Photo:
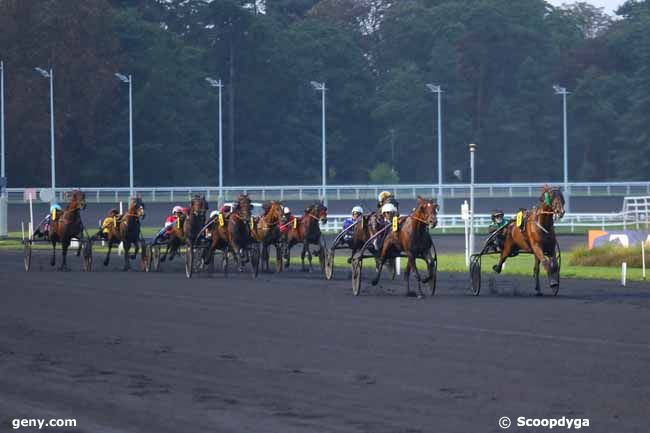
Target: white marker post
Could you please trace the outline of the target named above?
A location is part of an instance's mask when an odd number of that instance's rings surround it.
[[[621,282],[622,286],[626,286],[626,280],[627,264],[626,262],[622,262],[622,266],[621,271],[622,272],[621,277]]]
[[[400,257],[396,257],[396,263],[395,261],[396,271],[396,275],[399,276],[401,275],[401,264]]]
[[[469,205],[466,199],[462,205],[461,203],[461,217],[464,222],[465,246],[465,259],[466,265],[469,269],[470,256],[469,247]]]
[[[123,242],[120,242],[119,246],[118,247],[118,255],[120,256],[124,255],[124,249]],[[119,203],[119,210],[121,216],[123,213],[123,203],[121,200]]]
[[[646,273],[645,256],[645,241],[643,241],[641,242],[642,262],[642,277],[645,281],[646,277]]]

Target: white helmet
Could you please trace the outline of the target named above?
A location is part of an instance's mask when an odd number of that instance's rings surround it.
[[[383,191],[379,194],[378,198],[378,202],[380,202],[380,203],[392,195],[389,191]]]
[[[284,215],[285,214],[289,214],[291,213],[291,209],[290,208],[285,206],[283,210]]]
[[[393,212],[397,212],[397,209],[395,205],[391,203],[387,203],[382,206],[381,211],[382,213]]]
[[[172,210],[172,213],[181,213],[183,212],[183,208],[180,206],[174,206]]]
[[[351,212],[352,214],[357,213],[363,214],[363,208],[359,206],[354,206]]]
[[[210,219],[215,217],[219,215],[219,211],[217,210],[213,210],[210,214]]]

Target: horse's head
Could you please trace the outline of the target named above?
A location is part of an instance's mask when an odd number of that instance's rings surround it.
[[[552,206],[554,214],[558,219],[563,217],[565,214],[565,199],[559,187],[551,189],[552,199]]]
[[[565,200],[561,191],[560,188],[552,188],[546,184],[542,189],[542,191],[539,200],[542,210],[548,212],[552,212],[555,218],[562,218],[565,213],[564,204],[565,206]]]
[[[273,223],[277,223],[281,221],[283,217],[283,207],[281,203],[276,201],[273,201],[266,215],[268,222]]]
[[[136,216],[143,219],[145,218],[145,209],[144,204],[141,197],[132,197],[130,201],[128,213]]]
[[[85,194],[80,190],[74,190],[71,192],[65,194],[65,197],[69,199],[69,203],[67,209],[71,210],[75,210],[79,209],[86,210],[86,203]]]
[[[241,219],[247,222],[251,219],[252,211],[253,206],[249,197],[247,194],[240,194],[238,198],[237,202],[233,211],[237,213]]]
[[[189,212],[189,214],[195,216],[200,217],[204,217],[208,209],[208,205],[206,200],[204,196],[200,195],[194,195],[191,201]]]
[[[427,223],[431,228],[435,228],[437,225],[437,213],[439,209],[439,205],[432,199],[426,199],[418,195],[417,200],[417,207],[415,211],[416,215]]]
[[[311,215],[321,223],[323,224],[327,223],[327,213],[328,209],[327,208],[322,201],[318,201],[313,204],[307,208],[307,212]]]

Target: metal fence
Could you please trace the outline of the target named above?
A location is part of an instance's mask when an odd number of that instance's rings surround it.
[[[436,184],[399,184],[397,185],[332,185],[325,187],[328,200],[375,200],[379,192],[386,190],[393,192],[399,198],[415,198],[419,195],[433,197],[438,197],[440,190],[443,198],[469,198],[470,184],[444,184],[440,187]],[[226,200],[232,200],[239,193],[245,192],[260,200],[274,199],[279,200],[313,200],[322,198],[322,187],[311,185],[286,185],[282,186],[228,186],[223,189]],[[568,184],[568,195],[575,197],[620,197],[636,195],[650,195],[650,182],[574,182]],[[169,203],[181,200],[188,200],[194,193],[204,194],[208,200],[217,200],[220,188],[212,186],[176,186],[174,187],[136,187],[135,192],[147,202],[165,202]],[[543,184],[562,185],[561,181],[544,183],[499,183],[489,184],[483,183],[475,185],[475,197],[482,198],[536,197]],[[82,187],[88,201],[100,203],[126,201],[130,195],[128,187]],[[10,203],[23,203],[25,188],[7,188]],[[60,201],[64,200],[63,195],[76,187],[56,188]]]
[[[623,229],[632,228],[646,228],[650,220],[647,216],[647,212],[643,217],[638,217],[633,213],[579,213],[567,214],[560,220],[554,223],[556,227],[567,228],[571,231],[578,229],[591,228],[595,229],[599,228],[603,230],[615,228]],[[438,224],[436,230],[440,230],[443,232],[465,228],[465,223],[460,214],[454,214],[452,215],[438,215]],[[349,215],[328,215],[328,223],[321,227],[326,231],[335,232],[341,231],[343,222]],[[474,219],[475,229],[483,231],[491,224],[491,218],[490,214],[475,214]]]

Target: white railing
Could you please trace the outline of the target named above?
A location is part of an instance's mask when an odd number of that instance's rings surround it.
[[[393,192],[398,198],[411,199],[420,195],[428,197],[437,197],[439,188],[444,198],[469,198],[470,184],[444,184],[440,187],[436,184],[398,184],[396,185],[331,185],[326,187],[327,200],[375,200],[379,192],[386,190]],[[322,197],[322,187],[311,185],[285,185],[281,186],[234,186],[224,187],[225,200],[230,200],[242,192],[247,192],[257,200],[315,200]],[[635,195],[650,195],[650,182],[574,182],[568,184],[568,191],[564,193],[574,197],[611,196],[621,197]],[[136,187],[135,191],[147,202],[162,202],[169,203],[187,200],[195,193],[204,194],[208,200],[217,200],[220,188],[212,186],[175,186],[173,187]],[[482,198],[537,197],[543,184],[558,185],[562,186],[561,182],[535,182],[531,183],[483,183],[475,185],[475,197]],[[129,187],[82,187],[89,202],[115,202],[128,200],[129,195]],[[23,202],[25,188],[7,188],[10,203]],[[63,202],[63,194],[75,187],[56,188],[59,200]]]
[[[568,228],[572,231],[581,228],[591,228],[595,229],[599,228],[603,230],[610,228],[624,229],[629,228],[644,228],[650,220],[640,219],[634,219],[634,215],[627,214],[622,213],[577,213],[567,214],[560,220],[554,223],[556,227]],[[464,229],[465,224],[460,214],[454,214],[452,215],[438,215],[438,224],[435,230],[446,232],[447,230]],[[320,227],[327,232],[337,232],[341,230],[343,222],[349,215],[328,215],[328,222]],[[490,214],[476,214],[474,218],[475,229],[484,231],[491,224],[491,218]]]

